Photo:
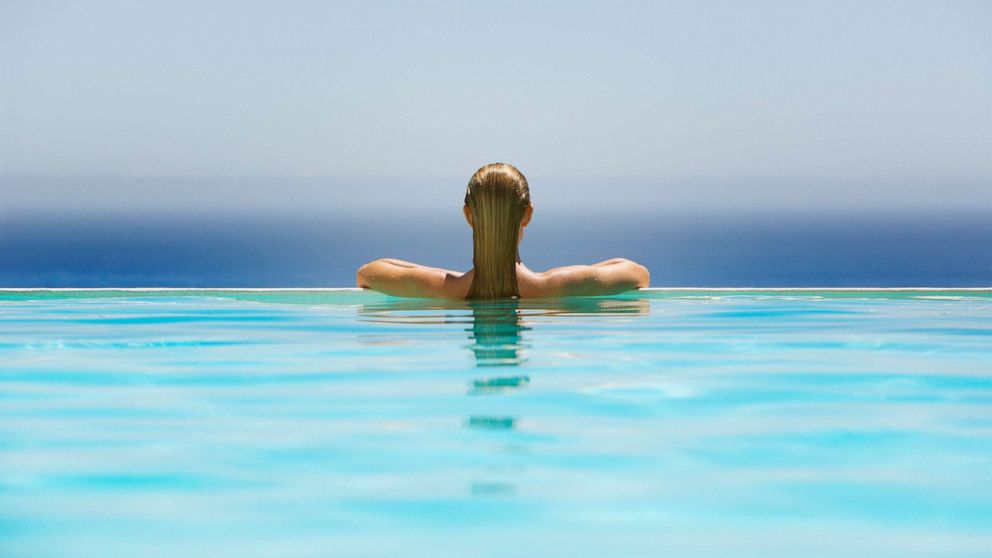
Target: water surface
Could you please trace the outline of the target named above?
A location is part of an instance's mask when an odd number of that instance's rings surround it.
[[[0,547],[6,557],[189,556],[900,556],[988,556],[992,551],[992,296],[989,291],[792,291],[649,291],[614,297],[476,304],[400,299],[355,291],[0,291]]]

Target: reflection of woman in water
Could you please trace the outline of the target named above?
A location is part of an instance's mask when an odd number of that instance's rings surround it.
[[[464,214],[473,231],[473,268],[464,273],[429,267],[394,259],[379,259],[362,266],[357,273],[357,286],[373,289],[397,296],[452,298],[459,299],[536,298],[540,297],[606,295],[649,286],[649,273],[646,268],[630,260],[617,258],[591,265],[576,265],[556,268],[543,272],[530,271],[520,260],[518,247],[533,212],[526,178],[514,167],[503,162],[481,167],[470,179],[465,198]]]
[[[514,300],[482,303],[469,302],[472,313],[472,327],[469,338],[474,342],[470,347],[475,355],[478,366],[517,366],[521,361],[518,351],[522,348],[521,333],[529,328],[521,324],[517,310],[518,302]]]

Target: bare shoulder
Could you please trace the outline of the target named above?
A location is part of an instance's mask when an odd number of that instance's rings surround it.
[[[614,258],[590,265],[573,265],[554,268],[540,273],[521,274],[518,279],[522,297],[589,296],[614,294],[634,289],[648,287],[650,280],[650,272],[643,266],[626,258]]]
[[[441,298],[463,298],[467,295],[471,280],[471,274],[422,265],[392,258],[383,258],[367,263],[359,268],[356,275],[356,285],[362,288],[369,288],[395,296]]]
[[[616,258],[590,265],[574,265],[554,268],[544,272],[533,272],[518,264],[518,289],[522,298],[536,298],[566,296],[592,296],[613,294],[649,286],[650,274],[645,267],[627,259]],[[356,286],[373,289],[393,296],[435,298],[462,299],[467,297],[473,279],[474,269],[464,273],[388,258],[384,258],[367,263],[359,268],[356,275]]]

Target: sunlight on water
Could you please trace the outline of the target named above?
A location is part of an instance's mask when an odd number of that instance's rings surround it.
[[[978,291],[650,291],[615,297],[483,303],[406,300],[344,289],[340,291],[0,291],[0,555],[24,557],[191,556],[988,556],[992,552],[992,292]]]

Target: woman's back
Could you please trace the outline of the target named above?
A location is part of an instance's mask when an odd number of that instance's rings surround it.
[[[473,268],[464,273],[423,266],[395,259],[380,259],[361,266],[357,274],[358,287],[370,288],[398,296],[437,297],[460,299],[491,299],[511,297],[532,298],[562,296],[584,296],[610,294],[648,286],[649,274],[647,269],[629,260],[617,258],[591,265],[565,266],[542,272],[533,272],[524,266],[519,255],[519,245],[533,213],[528,182],[521,172],[510,164],[496,163],[481,167],[471,178],[467,187],[463,212],[473,232]]]
[[[516,278],[519,298],[546,298],[562,296],[589,296],[613,294],[649,286],[649,271],[644,267],[628,259],[616,258],[591,265],[576,265],[556,268],[543,272],[534,272],[521,263],[516,264]],[[475,272],[474,268],[464,273],[425,266],[394,259],[379,259],[364,265],[357,272],[357,286],[364,288],[369,288],[397,296],[458,299],[468,299]]]

